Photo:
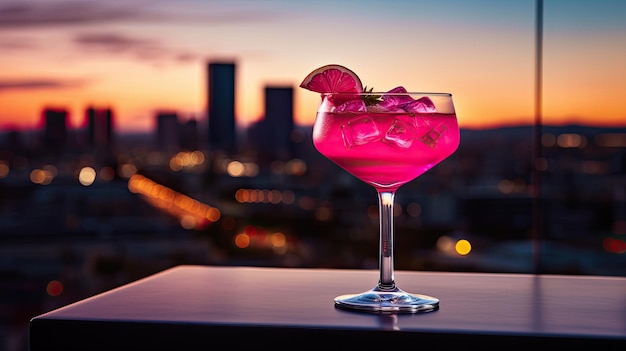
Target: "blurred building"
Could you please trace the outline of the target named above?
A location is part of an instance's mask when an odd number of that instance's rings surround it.
[[[156,117],[157,121],[156,146],[158,151],[166,151],[175,152],[180,149],[180,126],[177,112],[162,111],[157,113]]]
[[[228,152],[235,152],[237,145],[236,141],[235,106],[235,63],[229,62],[209,62],[208,67],[208,143],[210,149]]]
[[[265,117],[252,127],[249,134],[250,142],[257,152],[259,158],[263,161],[281,160],[284,161],[288,160],[294,156],[294,142],[292,136],[294,132],[294,120],[293,87],[289,86],[265,86]]]
[[[60,108],[46,108],[43,110],[44,128],[43,143],[46,150],[56,154],[62,153],[65,149],[68,139],[67,123],[68,115],[67,110]]]
[[[13,130],[8,130],[1,140],[0,145],[0,151],[2,149],[3,157],[9,159],[13,157],[13,153],[17,154],[21,154],[24,150],[24,143],[22,139],[22,131],[15,129],[11,129]]]
[[[90,148],[101,149],[107,149],[111,147],[113,142],[113,113],[110,108],[102,109],[97,109],[91,106],[86,109],[87,129],[87,143]]]
[[[200,145],[198,137],[198,124],[196,118],[192,118],[183,123],[180,127],[180,147],[182,150],[189,151],[200,150]]]

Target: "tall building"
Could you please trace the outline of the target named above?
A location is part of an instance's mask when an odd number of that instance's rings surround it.
[[[68,114],[67,110],[60,108],[45,108],[43,111],[44,124],[45,122],[43,139],[44,146],[48,152],[59,153],[64,151],[68,141],[68,137],[67,124]]]
[[[210,149],[228,152],[235,152],[237,147],[236,138],[235,105],[235,63],[229,62],[208,62],[208,144]]]
[[[157,136],[156,145],[158,150],[163,151],[177,152],[180,148],[180,126],[177,113],[162,111],[157,113],[156,117],[157,121]]]
[[[293,98],[294,92],[292,86],[265,86],[265,115],[260,127],[260,139],[257,143],[257,146],[273,159],[287,160],[293,157],[294,151],[294,144],[292,140],[292,135],[294,128],[294,109]]]
[[[188,151],[192,151],[199,150],[200,148],[198,137],[198,124],[196,119],[192,117],[180,126],[180,146],[182,150]]]
[[[87,142],[90,148],[106,149],[112,147],[113,125],[113,114],[111,108],[103,109],[97,109],[93,107],[88,107],[86,111],[87,127],[88,127]]]

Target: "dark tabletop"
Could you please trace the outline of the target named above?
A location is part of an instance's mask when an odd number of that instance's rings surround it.
[[[626,349],[626,278],[615,277],[396,271],[395,279],[398,286],[406,291],[434,296],[440,299],[440,308],[433,312],[418,314],[384,314],[345,311],[334,307],[333,298],[342,294],[363,292],[375,286],[378,279],[378,272],[374,270],[355,270],[190,266],[178,266],[129,284],[35,317],[31,320],[30,333],[31,350],[70,349],[170,349],[174,347],[205,349],[219,341],[236,346],[258,346],[266,344],[275,348],[298,348],[293,342],[322,347],[334,339],[345,337],[355,346],[384,345],[392,341],[438,343],[458,346],[480,342],[484,350],[507,342],[512,346],[583,346]],[[287,336],[290,344],[276,343]]]

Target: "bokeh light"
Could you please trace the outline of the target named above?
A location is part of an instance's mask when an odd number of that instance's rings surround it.
[[[63,285],[60,281],[56,280],[52,280],[47,284],[46,289],[47,294],[51,296],[59,296],[63,291]]]
[[[456,252],[460,255],[464,256],[469,254],[470,253],[472,249],[471,245],[469,241],[465,239],[461,239],[456,242],[455,247]]]
[[[43,185],[47,185],[51,183],[53,179],[54,178],[52,173],[51,172],[44,169],[33,169],[30,174],[30,181],[35,184]]]
[[[99,173],[99,177],[104,181],[111,181],[114,179],[115,175],[115,171],[112,167],[106,166],[104,167],[102,167]]]
[[[559,147],[566,148],[581,148],[585,146],[587,142],[586,138],[580,134],[572,133],[563,133],[558,136],[556,141]]]
[[[0,178],[4,178],[8,176],[9,172],[10,169],[8,164],[6,162],[0,161]]]
[[[96,171],[91,167],[83,167],[80,171],[78,177],[79,182],[84,186],[88,186],[93,184],[96,178]]]
[[[215,207],[203,203],[199,201],[160,184],[142,175],[136,174],[129,179],[128,188],[131,192],[143,195],[147,201],[156,207],[161,209],[178,218],[182,227],[186,229],[200,229],[207,225],[218,221],[221,216],[221,211]]]
[[[243,233],[239,233],[241,234],[236,235],[234,241],[235,245],[239,248],[247,248],[250,244],[250,238],[247,234]]]

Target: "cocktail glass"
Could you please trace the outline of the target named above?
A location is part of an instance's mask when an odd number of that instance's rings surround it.
[[[415,179],[454,153],[460,143],[460,135],[451,93],[414,93],[368,92],[364,93],[323,93],[321,102],[318,108],[313,130],[313,143],[320,153],[354,176],[375,188],[378,194],[380,235],[379,248],[379,281],[375,287],[366,292],[337,296],[334,301],[336,307],[353,310],[383,313],[411,313],[432,311],[439,308],[439,299],[431,296],[406,292],[398,287],[394,279],[394,221],[393,210],[395,194],[399,187]]]

